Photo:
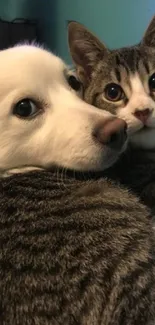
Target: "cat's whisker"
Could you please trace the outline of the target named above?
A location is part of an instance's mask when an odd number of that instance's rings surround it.
[[[63,167],[61,171],[61,176],[60,177],[62,188],[67,189],[65,182],[65,176],[64,178],[65,173],[65,169],[67,168]]]
[[[56,178],[57,184],[59,189],[61,190],[60,176],[60,171],[59,167],[57,167],[56,172]]]

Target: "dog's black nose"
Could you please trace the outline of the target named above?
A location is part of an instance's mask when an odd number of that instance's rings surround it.
[[[93,135],[98,142],[111,148],[112,149],[117,150],[121,150],[122,147],[127,139],[127,134],[126,129],[127,131],[127,125],[125,121],[119,118],[114,118],[102,122],[98,124],[95,128],[93,132]]]

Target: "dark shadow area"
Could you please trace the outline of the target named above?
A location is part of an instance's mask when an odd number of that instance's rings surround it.
[[[55,0],[45,0],[30,0],[29,3],[29,10],[32,14],[33,12],[34,17],[38,18],[38,23],[40,42],[42,43],[51,50],[55,51],[56,45],[56,35],[57,15],[56,5],[57,1]]]
[[[38,25],[39,41],[45,45],[45,47],[49,48],[50,50],[54,50],[56,47],[56,36],[55,38],[56,32],[56,23],[57,19],[56,10],[56,0],[28,0],[24,1],[18,0],[14,0],[14,4],[16,3],[18,17],[14,17],[16,18],[20,18],[35,19],[38,21]]]

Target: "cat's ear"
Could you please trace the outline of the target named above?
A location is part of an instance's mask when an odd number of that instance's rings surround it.
[[[145,32],[144,36],[141,43],[143,45],[145,45],[149,47],[155,47],[155,16],[153,16],[153,17]]]
[[[81,69],[87,79],[91,79],[91,74],[94,68],[98,61],[102,59],[108,52],[108,50],[98,39],[98,38],[89,31],[81,24],[77,22],[72,21],[68,23],[68,40],[70,52],[74,63],[76,66],[77,70]]]

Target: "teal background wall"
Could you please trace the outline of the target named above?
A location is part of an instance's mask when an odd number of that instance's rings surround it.
[[[140,40],[149,21],[155,13],[155,0],[0,0],[0,16],[4,19],[11,20],[18,17],[21,18],[37,18],[39,21],[39,27],[42,38],[49,48],[53,50],[58,54],[68,61],[70,60],[67,45],[67,37],[66,28],[67,20],[76,20],[86,25],[91,30],[100,37],[99,38],[112,48],[133,44]]]

